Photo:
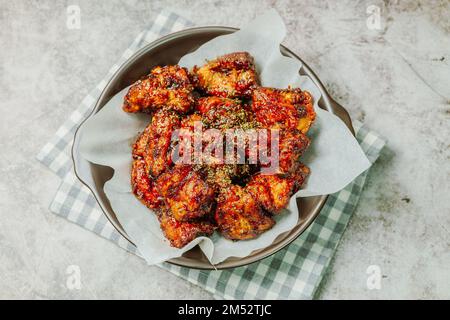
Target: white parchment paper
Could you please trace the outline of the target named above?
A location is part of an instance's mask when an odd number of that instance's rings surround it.
[[[181,58],[179,65],[189,68],[224,54],[237,51],[247,51],[254,57],[263,86],[282,88],[289,86],[299,87],[310,92],[313,96],[317,119],[309,133],[313,142],[301,160],[311,168],[311,173],[306,186],[291,198],[289,205],[283,214],[276,217],[277,222],[274,227],[257,238],[252,240],[232,242],[216,234],[209,238],[199,237],[182,249],[172,248],[164,237],[156,217],[132,195],[130,183],[131,157],[131,146],[139,132],[143,130],[150,120],[149,115],[139,114],[128,114],[122,111],[123,98],[128,88],[124,89],[110,100],[99,112],[84,123],[80,130],[80,153],[86,160],[114,168],[114,177],[104,185],[104,189],[119,220],[126,232],[137,246],[139,251],[149,264],[155,264],[176,257],[198,244],[213,265],[231,257],[245,257],[253,251],[270,245],[278,235],[293,228],[299,219],[295,197],[330,194],[339,191],[370,167],[370,163],[357,142],[343,122],[339,118],[317,107],[321,92],[308,77],[299,76],[300,62],[281,55],[279,46],[285,36],[286,30],[283,21],[275,10],[270,10],[239,31],[229,35],[218,37],[206,43],[194,52]]]

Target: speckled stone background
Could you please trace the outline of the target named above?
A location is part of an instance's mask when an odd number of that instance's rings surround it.
[[[170,8],[201,25],[218,25],[241,26],[268,8],[275,7],[287,23],[288,33],[285,43],[313,67],[335,98],[347,108],[354,119],[362,120],[389,140],[388,146],[373,169],[361,200],[320,291],[319,298],[450,298],[450,5],[450,1],[222,1],[0,1],[0,137],[0,298],[212,298],[210,294],[156,267],[148,267],[143,261],[108,242],[50,213],[48,207],[60,180],[35,160],[35,155],[92,87],[97,84],[139,31],[153,19],[161,8]],[[73,30],[66,28],[67,5],[78,5],[81,11],[81,29]],[[81,271],[81,290],[71,290],[66,286],[69,265],[78,265]],[[367,26],[367,9],[371,4],[381,8],[381,27],[374,30]],[[381,269],[381,288],[369,290],[367,269],[372,264]]]

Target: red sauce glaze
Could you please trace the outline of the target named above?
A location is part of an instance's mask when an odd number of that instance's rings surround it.
[[[225,237],[232,240],[243,240],[252,239],[271,228],[275,223],[273,216],[282,212],[289,202],[290,198],[304,183],[310,171],[299,159],[310,143],[306,134],[315,118],[312,98],[309,93],[298,88],[281,89],[260,87],[253,58],[248,52],[237,52],[221,56],[199,67],[194,67],[191,74],[184,68],[177,66],[154,67],[148,76],[135,83],[126,95],[123,109],[127,112],[147,112],[153,115],[151,122],[138,137],[132,148],[133,160],[131,174],[132,191],[140,201],[150,208],[156,210],[162,231],[173,247],[182,248],[198,236],[210,236],[216,229]],[[267,166],[263,163],[211,163],[174,164],[171,159],[180,143],[172,141],[172,134],[179,128],[186,130],[186,147],[191,144],[196,133],[204,135],[207,129],[219,129],[211,132],[225,133],[227,129],[273,129],[279,130],[279,170],[269,175],[263,173]],[[250,145],[249,137],[244,137],[247,160],[267,148],[265,152],[270,158],[270,130],[267,130],[269,145]],[[194,130],[194,124],[198,121],[202,123],[202,131]],[[205,150],[208,141],[202,140],[201,146]],[[191,154],[191,160],[195,160],[196,155]],[[185,152],[183,144],[180,156]]]

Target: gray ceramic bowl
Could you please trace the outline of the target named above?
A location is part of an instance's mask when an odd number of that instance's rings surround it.
[[[159,65],[176,64],[182,56],[197,49],[202,44],[218,36],[234,32],[238,29],[226,27],[199,27],[173,33],[145,46],[124,63],[114,75],[104,89],[96,104],[91,116],[98,112],[114,95],[146,74],[154,66]],[[297,200],[300,210],[300,216],[297,225],[291,230],[280,235],[270,246],[253,252],[248,256],[240,258],[231,257],[216,265],[215,268],[220,269],[238,267],[258,261],[282,249],[298,237],[311,223],[319,213],[328,196],[317,196]],[[102,166],[88,162],[81,158],[78,151],[79,135],[77,130],[72,151],[75,171],[78,178],[91,190],[107,218],[114,226],[122,236],[132,243],[117,218],[103,190],[103,184],[112,177],[113,172],[111,168]],[[353,129],[348,113],[329,96],[321,82],[309,67],[302,61],[303,67],[300,73],[309,76],[320,89],[322,96],[318,106],[339,116],[346,124],[353,133]],[[202,269],[214,269],[197,246],[181,257],[170,260],[169,263],[186,267]],[[301,59],[285,47],[281,46],[281,52],[285,55],[301,61]]]

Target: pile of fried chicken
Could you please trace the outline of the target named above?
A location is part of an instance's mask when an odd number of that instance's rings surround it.
[[[132,85],[124,98],[123,111],[130,113],[142,112],[151,114],[151,121],[132,146],[133,161],[131,175],[132,191],[139,200],[157,214],[162,231],[173,247],[181,248],[197,237],[210,235],[217,229],[226,239],[237,240],[252,239],[271,228],[275,223],[273,216],[279,214],[287,206],[291,196],[300,189],[309,173],[309,168],[300,162],[299,158],[311,142],[306,134],[315,118],[312,98],[309,93],[298,88],[281,89],[261,87],[253,58],[248,52],[234,52],[217,58],[200,67],[195,66],[191,71],[177,65],[157,66],[146,76]],[[261,164],[175,164],[172,160],[173,145],[172,136],[174,130],[182,128],[192,130],[194,121],[202,121],[203,127],[222,130],[237,128],[263,128],[279,130],[279,167],[276,173],[264,175],[261,171]]]

